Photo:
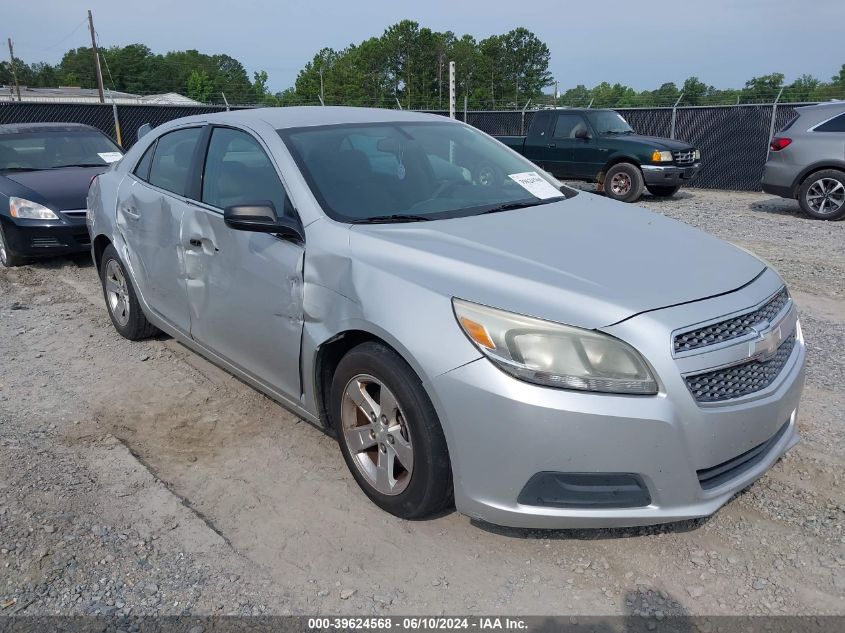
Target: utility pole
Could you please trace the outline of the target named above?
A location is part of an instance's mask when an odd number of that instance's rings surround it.
[[[96,42],[95,31],[93,23],[93,19],[91,10],[88,10],[88,16],[89,28],[92,44],[92,48],[95,64],[95,70],[97,79],[99,98],[100,103],[104,103],[104,92],[103,81],[100,62],[99,59],[98,48]]]
[[[13,44],[11,38],[8,38],[8,44],[10,56],[10,66],[13,77],[17,96],[19,103],[21,100],[20,87],[18,81],[16,73],[14,55],[13,48]]]
[[[321,66],[319,70],[320,84],[320,91],[319,98],[321,106],[325,106],[324,97],[324,91],[323,70]]]

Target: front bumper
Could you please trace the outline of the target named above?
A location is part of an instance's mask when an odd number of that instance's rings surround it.
[[[521,382],[501,372],[486,359],[480,359],[434,378],[431,391],[447,434],[454,476],[456,507],[464,514],[493,524],[529,528],[623,527],[677,521],[710,515],[769,469],[798,439],[796,420],[804,379],[805,349],[800,339],[776,381],[768,388],[752,396],[707,407],[696,403],[684,383],[675,361],[666,349],[669,338],[655,342],[654,332],[664,331],[668,337],[679,314],[690,310],[689,305],[636,317],[606,330],[635,343],[653,365],[661,383],[660,394],[650,397],[582,393],[548,388]],[[640,507],[552,507],[519,503],[520,495],[533,476],[543,472],[608,474],[625,473],[641,478],[648,490],[648,504]],[[703,483],[704,474],[762,446],[754,462],[713,486]],[[750,306],[771,291],[773,273],[767,281],[751,284],[756,290],[732,292],[735,305]],[[701,303],[720,310],[731,301],[723,297]],[[654,360],[661,349],[665,359]]]
[[[701,163],[695,163],[692,165],[683,167],[681,166],[642,165],[641,167],[646,185],[659,186],[682,186],[687,184],[699,174]]]
[[[15,255],[23,257],[40,257],[81,253],[90,251],[91,243],[84,217],[62,218],[57,221],[19,220],[0,215],[0,220],[9,251]]]

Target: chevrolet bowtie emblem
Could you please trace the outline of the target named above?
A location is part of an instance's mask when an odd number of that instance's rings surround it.
[[[769,331],[759,335],[759,337],[750,343],[749,350],[749,357],[763,361],[767,360],[774,356],[780,346],[783,339],[782,332],[780,326]]]

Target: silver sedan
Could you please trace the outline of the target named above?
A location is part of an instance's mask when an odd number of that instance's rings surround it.
[[[662,215],[564,187],[541,169],[474,128],[437,116],[398,111],[327,107],[246,110],[185,118],[163,125],[142,137],[119,163],[93,181],[88,200],[93,251],[110,316],[117,332],[134,341],[163,330],[337,438],[344,459],[363,492],[384,510],[408,519],[425,517],[455,505],[460,512],[488,522],[523,527],[621,526],[664,522],[708,515],[761,475],[798,440],[796,422],[804,375],[804,344],[794,303],[777,272],[751,254]]]

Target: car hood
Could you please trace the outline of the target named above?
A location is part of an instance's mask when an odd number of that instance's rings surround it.
[[[92,178],[108,169],[108,164],[101,167],[71,167],[37,171],[15,172],[3,174],[5,178],[20,186],[9,193],[15,196],[27,198],[56,210],[76,210],[86,208],[86,197]]]
[[[765,270],[765,265],[751,254],[690,226],[636,206],[614,202],[583,192],[572,199],[519,210],[455,219],[408,224],[353,225],[349,243],[355,258],[438,292],[506,310],[586,328],[608,326],[642,312],[719,295],[743,287]]]
[[[693,146],[688,143],[681,141],[662,137],[641,135],[637,134],[625,134],[623,135],[611,135],[604,137],[611,139],[615,142],[643,144],[647,144],[659,150],[671,150],[669,151],[693,149]]]

